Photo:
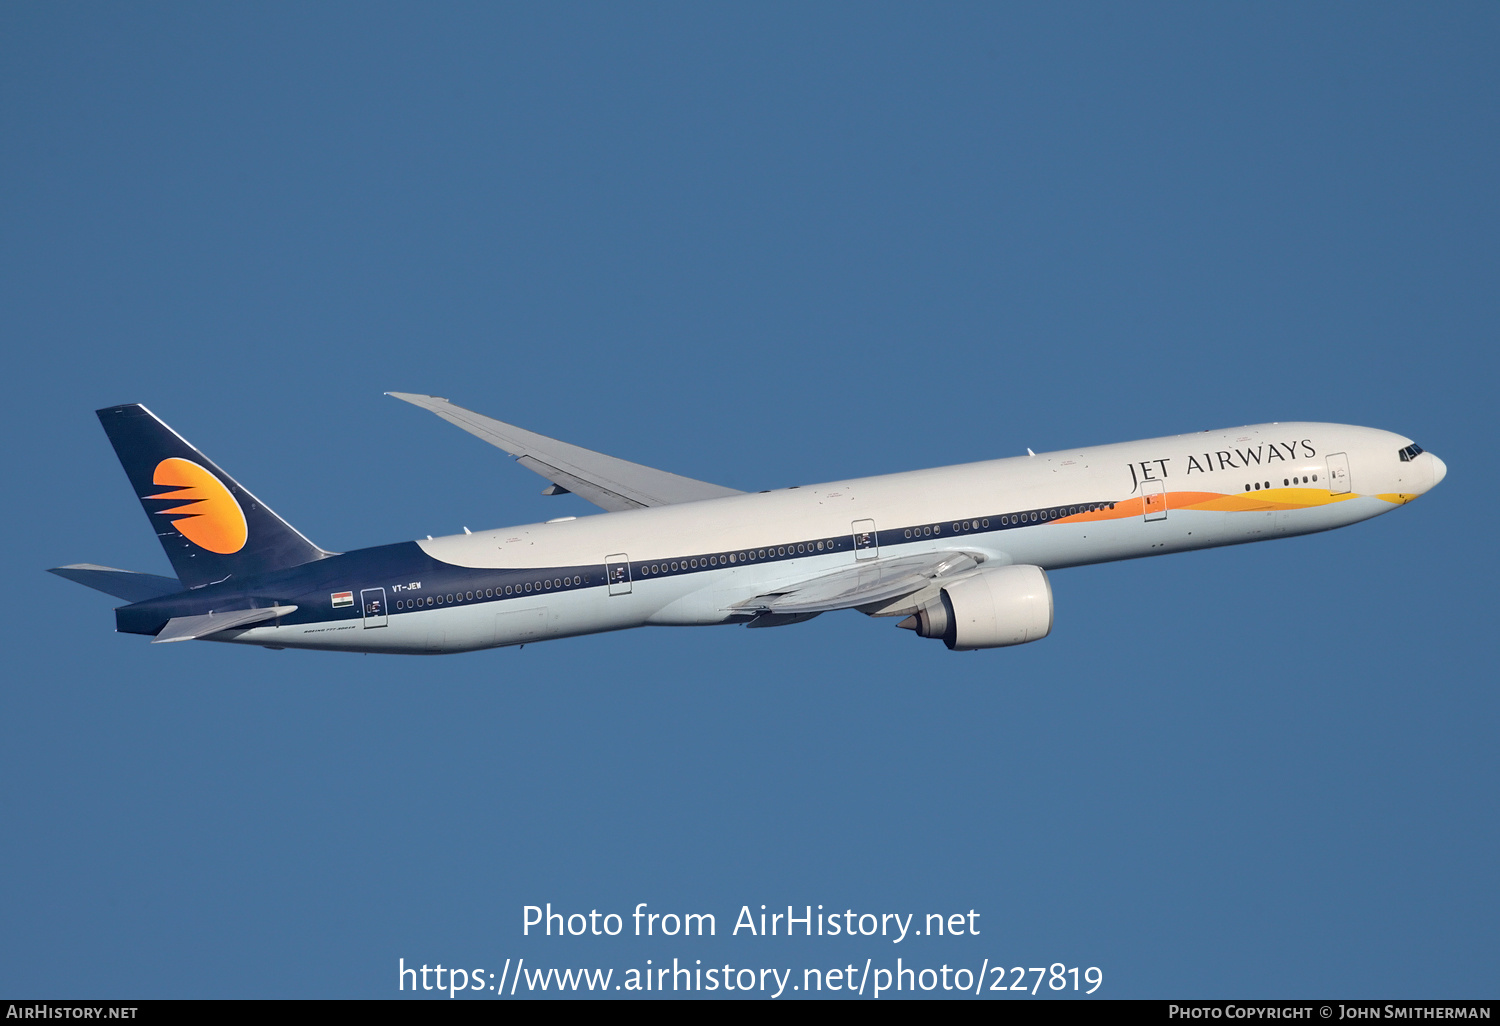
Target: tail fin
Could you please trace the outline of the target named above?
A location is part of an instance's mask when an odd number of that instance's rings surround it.
[[[102,409],[96,412],[183,586],[193,588],[232,577],[242,577],[298,565],[329,556],[287,523],[139,403]]]

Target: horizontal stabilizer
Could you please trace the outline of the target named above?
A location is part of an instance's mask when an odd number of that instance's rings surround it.
[[[919,591],[941,577],[951,577],[976,567],[981,559],[968,553],[948,551],[870,561],[805,580],[736,604],[734,608],[765,615],[788,616],[859,607],[892,600]]]
[[[262,608],[215,612],[203,615],[171,618],[151,643],[176,642],[203,638],[223,631],[246,627],[294,612],[298,608],[295,604]]]
[[[48,572],[132,603],[181,592],[187,589],[175,578],[128,571],[91,564],[76,564],[50,569]]]
[[[702,500],[740,494],[738,490],[677,475],[627,461],[544,436],[461,408],[440,397],[389,391],[389,395],[425,409],[517,458],[520,463],[553,483],[557,490],[549,489],[543,494],[572,492],[609,512]]]

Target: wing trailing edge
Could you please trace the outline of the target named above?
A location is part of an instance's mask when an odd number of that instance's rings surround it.
[[[734,609],[755,614],[759,618],[805,616],[838,609],[876,607],[918,592],[940,579],[947,581],[978,567],[983,557],[960,551],[948,551],[885,559],[877,559],[807,579],[735,604]],[[773,622],[767,619],[760,622],[769,626]]]
[[[450,403],[447,399],[414,393],[387,392],[391,396],[425,409],[517,458],[519,463],[553,483],[543,494],[571,492],[610,512],[681,503],[743,494],[737,490],[637,464],[548,437],[482,415]]]

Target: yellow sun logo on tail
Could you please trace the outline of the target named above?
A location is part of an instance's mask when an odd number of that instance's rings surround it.
[[[180,517],[172,521],[173,526],[195,545],[218,554],[232,554],[243,548],[248,538],[247,522],[240,506],[222,482],[205,468],[189,460],[174,457],[162,460],[154,470],[153,484],[171,487],[177,490],[149,496],[145,498],[178,501],[186,504],[158,511],[162,515]]]

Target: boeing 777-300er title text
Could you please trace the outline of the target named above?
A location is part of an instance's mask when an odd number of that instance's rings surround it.
[[[574,492],[606,513],[333,554],[312,543],[142,405],[108,407],[97,414],[177,574],[170,578],[80,563],[51,572],[127,601],[116,609],[117,630],[169,642],[203,639],[265,646],[417,655],[469,651],[641,626],[786,625],[842,608],[899,620],[898,625],[961,651],[1038,641],[1051,631],[1054,604],[1047,570],[1325,531],[1389,512],[1436,486],[1445,476],[1445,463],[1407,438],[1378,429],[1323,423],[1273,423],[752,493],[675,475],[551,439],[422,394],[390,393],[492,443],[550,482],[546,494]]]

